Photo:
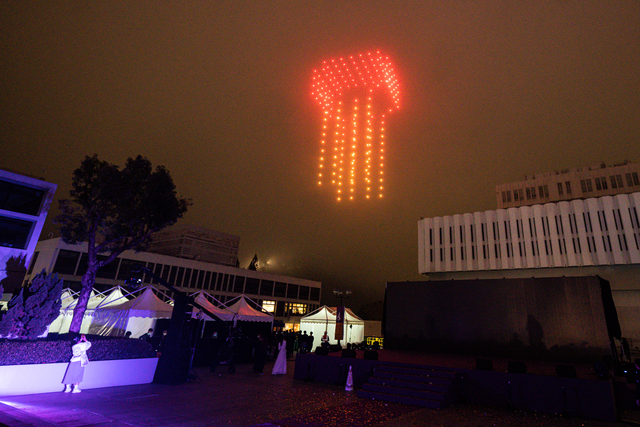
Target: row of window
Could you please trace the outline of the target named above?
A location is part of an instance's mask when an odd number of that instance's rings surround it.
[[[200,290],[206,290],[244,294],[316,301],[320,301],[320,288],[249,277],[188,268],[184,267],[142,262],[124,258],[118,258],[97,271],[96,277],[123,281],[133,277],[138,277],[145,283],[157,284],[157,280],[146,274],[131,272],[135,267],[144,264],[155,275],[174,286]],[[87,271],[88,254],[67,250],[60,250],[54,266],[53,272],[60,274],[81,276]]]
[[[547,199],[550,197],[548,187],[547,185],[541,185],[536,188],[535,186],[529,187],[522,189],[513,189],[513,200],[516,202],[525,200],[525,194],[526,196],[526,200],[535,200],[538,196],[542,199]],[[512,199],[512,195],[511,190],[502,191],[502,203],[511,203]],[[567,182],[569,190],[570,194],[570,184],[571,183]],[[561,187],[561,183],[558,183],[560,187]]]
[[[608,176],[597,177],[593,179],[589,178],[580,180],[581,189],[583,194],[589,193],[594,191],[594,182],[596,191],[605,191],[610,189],[616,189],[625,188],[625,182],[627,187],[640,186],[640,178],[637,172],[625,173],[623,180],[623,175],[619,174]],[[505,204],[513,202],[532,201],[538,198],[543,199],[549,199],[550,196],[547,184],[546,185],[534,186],[517,189],[511,190],[501,191],[502,201]],[[570,196],[572,193],[571,181],[557,182],[557,190],[559,196]]]
[[[612,189],[624,188],[625,187],[622,176],[621,174],[609,176],[609,180],[605,177],[597,177],[594,179],[596,191],[608,190],[609,185],[608,182],[610,183]],[[640,178],[637,172],[634,172],[625,174],[626,182],[627,187],[640,186]],[[593,184],[591,178],[580,180],[582,192],[586,193],[594,191],[593,188]]]
[[[587,236],[588,253],[593,253],[596,249],[595,240],[590,212],[583,212],[582,218]],[[583,253],[578,236],[578,226],[575,212],[568,215],[573,250],[576,254]],[[546,255],[553,255],[553,248],[551,244],[549,217],[542,217],[542,232]],[[559,216],[555,214],[555,225],[560,254],[567,254],[563,223]],[[531,240],[531,252],[533,256],[540,255],[536,222],[529,217],[529,227]],[[511,220],[503,221],[506,244],[506,256],[509,258],[514,255],[513,245],[511,237]],[[493,222],[494,258],[501,258],[500,235],[500,227],[498,222]],[[481,232],[483,259],[489,259],[489,245],[487,241],[488,234],[486,230],[486,224],[481,223]],[[632,229],[640,230],[640,222],[636,207],[630,207],[628,211]],[[621,209],[613,209],[614,226],[617,231],[624,231]],[[452,245],[449,249],[449,259],[454,262],[458,250],[461,262],[465,260],[465,246],[454,248]],[[598,211],[598,224],[602,233],[608,233],[609,229],[604,211]],[[621,251],[629,251],[626,235],[618,233],[618,246]],[[435,256],[433,247],[434,243],[434,231],[429,229],[430,261],[434,262]],[[605,252],[612,252],[610,235],[601,235]],[[523,221],[516,218],[516,230],[518,239],[522,239],[524,235]],[[518,245],[519,255],[522,257],[527,255],[527,248],[525,242],[519,241]],[[460,225],[459,233],[460,237],[460,244],[464,245],[466,238],[465,227]],[[473,224],[469,224],[470,238],[471,243],[474,243],[475,228]],[[634,233],[635,244],[636,250],[640,250],[640,240],[637,233]],[[449,244],[453,245],[453,226],[449,226]],[[442,263],[445,257],[445,248],[439,248],[439,258]],[[472,246],[470,256],[472,260],[476,260],[476,246]],[[439,245],[443,245],[443,229],[439,227]]]

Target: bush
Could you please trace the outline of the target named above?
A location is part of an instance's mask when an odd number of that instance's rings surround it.
[[[17,365],[51,363],[67,363],[72,356],[71,348],[74,341],[66,340],[18,340],[0,339],[0,365]],[[147,358],[156,357],[156,353],[149,343],[141,340],[103,337],[99,336],[86,336],[92,345],[87,354],[90,361]],[[67,336],[60,336],[61,339]]]

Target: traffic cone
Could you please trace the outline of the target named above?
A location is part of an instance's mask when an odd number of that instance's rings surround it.
[[[346,391],[348,392],[353,391],[353,383],[352,368],[350,365],[346,383],[345,390]]]

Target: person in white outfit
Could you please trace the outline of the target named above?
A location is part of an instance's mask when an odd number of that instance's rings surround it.
[[[84,368],[89,362],[87,355],[87,350],[91,347],[91,343],[87,341],[86,336],[83,334],[75,345],[72,346],[72,354],[73,354],[62,382],[65,386],[64,392],[67,393],[71,392],[76,393],[80,393],[79,383],[83,380],[83,376]]]
[[[287,356],[286,341],[280,335],[278,345],[278,354],[274,366],[272,370],[272,375],[285,374],[287,373]]]

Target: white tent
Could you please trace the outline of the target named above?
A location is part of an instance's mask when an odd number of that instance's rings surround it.
[[[48,329],[48,333],[60,333],[64,322],[66,309],[71,305],[75,305],[75,295],[78,294],[70,289],[65,289],[61,295],[61,307],[59,316],[51,323]],[[67,333],[68,331],[68,325],[67,327]]]
[[[209,299],[210,295],[204,291],[200,291],[192,295],[195,296],[194,300],[205,309],[214,314],[220,319],[225,321],[229,321],[233,320],[235,313],[223,307],[219,307],[213,304]],[[194,306],[192,314],[192,317],[196,317],[200,310]],[[203,320],[213,320],[207,315],[203,313]]]
[[[320,340],[326,330],[330,339],[330,344],[338,344],[335,338],[336,318],[336,313],[337,309],[334,307],[323,306],[310,313],[300,319],[300,331],[313,332],[314,340],[314,347],[320,345]],[[343,338],[340,344],[354,343],[358,344],[364,341],[364,321],[354,314],[349,308],[345,308],[345,315],[343,333]]]
[[[94,312],[96,308],[104,307],[115,304],[120,304],[126,301],[122,292],[122,288],[118,286],[103,293],[96,293],[95,290],[92,290],[82,322],[80,333],[89,333],[90,326],[93,320]],[[49,327],[49,332],[64,333],[68,333],[77,303],[77,293],[67,289],[63,292],[61,297],[62,303],[60,315]]]
[[[58,330],[49,329],[50,332],[57,332],[61,334],[64,334],[69,332],[71,324],[73,318],[74,310],[77,304],[78,298],[79,293],[75,293],[75,297],[61,312],[61,321]],[[92,289],[89,300],[87,304],[87,310],[90,304],[98,305],[96,292]],[[101,293],[97,295],[104,297]],[[84,315],[88,315],[86,311]],[[84,316],[83,321],[84,323]]]
[[[84,314],[80,332],[85,334],[89,333],[91,325],[94,319],[95,310],[98,309],[121,304],[127,301],[127,299],[124,295],[120,286],[118,286],[101,294],[100,294],[95,297],[90,299],[87,305],[87,309]],[[107,292],[110,292],[106,296]]]
[[[153,292],[152,287],[147,287],[140,295],[135,298],[120,304],[95,309],[94,321],[90,328],[90,333],[95,334],[117,336],[123,336],[126,331],[132,332],[132,337],[138,337],[146,333],[148,329],[154,327],[156,319],[161,318],[170,318],[173,310],[173,306],[159,299]]]
[[[249,303],[250,302],[256,306],[260,306],[242,294],[239,297],[233,298],[238,300],[233,303],[226,308],[235,314],[234,320],[258,322],[269,322],[273,323],[273,316],[264,312],[258,310],[252,307]],[[234,301],[232,300],[228,302]]]

